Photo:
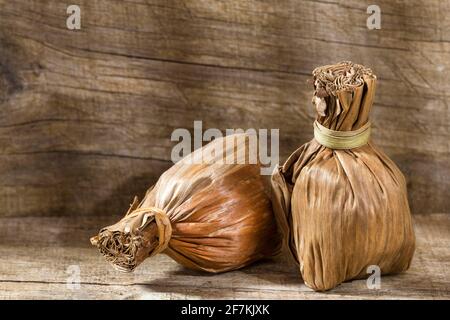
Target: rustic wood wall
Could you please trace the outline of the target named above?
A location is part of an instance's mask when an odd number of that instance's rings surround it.
[[[204,120],[204,128],[281,128],[280,148],[283,159],[298,146],[312,138],[311,85],[307,83],[313,67],[349,59],[372,67],[380,80],[372,117],[374,124],[373,140],[393,158],[407,176],[412,209],[415,213],[450,212],[450,0],[376,1],[382,12],[381,30],[370,30],[366,27],[367,7],[372,1],[183,0],[79,0],[69,1],[19,0],[0,0],[0,216],[77,214],[120,214],[135,194],[140,194],[170,165],[171,133],[175,128],[193,128],[193,120]],[[81,6],[81,30],[73,31],[66,28],[66,8],[70,3]]]

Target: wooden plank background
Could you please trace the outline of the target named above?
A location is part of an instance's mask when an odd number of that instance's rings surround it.
[[[381,30],[370,30],[366,27],[367,7],[372,1],[183,0],[78,0],[74,1],[0,0],[0,216],[119,214],[126,208],[133,195],[143,193],[170,164],[171,134],[176,127],[192,129],[194,120],[203,120],[204,128],[280,128],[280,148],[282,160],[298,146],[312,138],[311,84],[307,83],[313,67],[348,59],[369,66],[378,74],[379,85],[372,117],[374,125],[373,140],[393,158],[407,177],[412,211],[418,213],[449,212],[450,204],[450,1],[431,0],[427,1],[376,1],[381,9]],[[66,28],[66,8],[70,3],[81,6],[81,30],[71,31]]]
[[[269,299],[436,299],[450,299],[450,214],[435,214],[421,215],[414,215],[414,222],[417,239],[417,247],[411,267],[407,272],[395,275],[382,275],[379,289],[368,289],[366,280],[356,280],[344,283],[332,290],[323,293],[315,292],[303,283],[297,266],[290,257],[280,256],[273,259],[261,261],[240,270],[215,275],[189,270],[181,266],[163,253],[148,259],[132,273],[122,273],[114,270],[88,241],[89,237],[96,233],[99,225],[107,225],[113,223],[118,216],[106,217],[81,216],[75,217],[0,217],[0,257],[7,257],[0,264],[0,299]],[[79,288],[68,286],[66,283],[76,279],[70,270],[79,270]],[[40,226],[32,229],[28,226]]]

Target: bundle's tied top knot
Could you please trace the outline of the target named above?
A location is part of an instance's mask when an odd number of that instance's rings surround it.
[[[172,228],[170,220],[168,216],[164,210],[154,207],[140,207],[136,196],[134,200],[126,214],[120,221],[115,224],[102,229],[97,236],[91,238],[91,243],[96,246],[109,262],[111,262],[118,270],[128,272],[133,270],[144,260],[149,257],[164,251],[168,247],[172,232]]]

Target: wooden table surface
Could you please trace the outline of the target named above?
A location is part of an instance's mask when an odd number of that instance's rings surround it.
[[[146,261],[134,273],[126,274],[115,271],[89,243],[89,237],[95,234],[101,226],[114,222],[115,217],[90,217],[0,218],[0,299],[210,299],[406,299],[450,299],[450,215],[446,214],[414,215],[417,240],[417,247],[412,266],[405,274],[381,277],[381,289],[368,289],[365,280],[361,280],[345,283],[327,293],[317,293],[308,288],[302,283],[296,266],[287,258],[283,257],[261,262],[241,270],[217,275],[212,275],[190,271],[182,267],[165,255],[159,255]],[[70,283],[76,280],[79,270],[79,286]]]

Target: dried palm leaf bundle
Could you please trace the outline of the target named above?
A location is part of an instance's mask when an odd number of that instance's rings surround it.
[[[216,273],[241,268],[259,259],[277,254],[281,246],[281,238],[278,234],[270,199],[270,181],[264,181],[260,171],[260,167],[251,144],[256,135],[236,134],[217,139],[202,148],[198,149],[178,162],[162,175],[154,187],[150,188],[140,203],[135,199],[125,216],[116,224],[103,228],[91,241],[100,251],[119,271],[132,271],[144,260],[159,253],[165,253],[176,261],[188,268]]]
[[[285,236],[284,243],[299,264],[303,279],[308,286],[319,291],[328,290],[347,280],[368,277],[367,268],[372,265],[378,266],[383,274],[402,272],[409,267],[415,248],[415,239],[407,197],[405,178],[395,164],[369,140],[370,132],[369,113],[374,99],[376,76],[367,67],[349,62],[342,62],[337,64],[320,67],[313,70],[314,88],[313,104],[318,114],[314,126],[314,139],[297,149],[283,165],[275,169],[272,176],[273,204],[279,225]]]

